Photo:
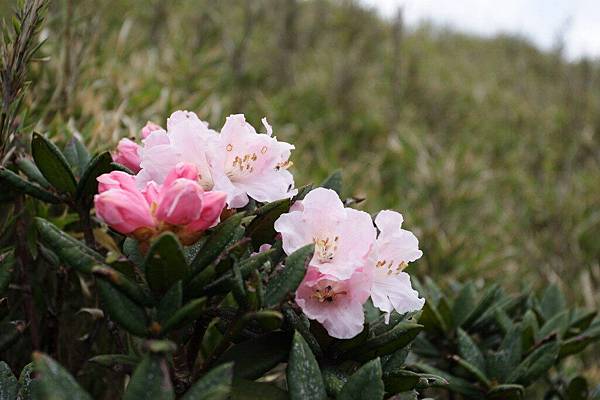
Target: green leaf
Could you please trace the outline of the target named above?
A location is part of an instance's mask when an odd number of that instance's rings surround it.
[[[566,396],[566,400],[584,400],[588,399],[589,394],[589,390],[587,380],[581,376],[577,376],[571,380],[566,390],[565,394]]]
[[[138,357],[132,355],[118,354],[103,354],[91,358],[87,361],[109,368],[118,365],[136,366],[139,361]]]
[[[88,163],[77,186],[76,195],[76,199],[78,204],[86,209],[90,208],[92,204],[94,195],[98,193],[98,183],[97,179],[100,175],[111,172],[113,169],[111,165],[112,157],[108,151],[97,155]]]
[[[33,398],[37,400],[62,400],[66,399],[73,400],[92,400],[91,396],[85,392],[73,377],[59,364],[47,355],[40,353],[34,353],[34,367],[37,374],[35,385],[32,385]]]
[[[556,334],[558,338],[562,338],[568,328],[569,322],[569,310],[565,310],[555,315],[551,318],[547,320],[545,324],[541,326],[536,335],[537,342],[545,338],[553,334]]]
[[[354,374],[350,376],[348,380],[342,389],[337,399],[340,400],[374,400],[383,399],[384,395],[384,384],[382,378],[382,373],[380,359],[376,358],[359,368]]]
[[[81,272],[90,273],[93,266],[104,262],[104,257],[100,254],[89,248],[83,243],[70,236],[59,229],[51,223],[41,218],[36,218],[36,223],[40,238],[44,244],[48,247],[68,266]]]
[[[500,382],[504,382],[507,376],[517,367],[521,360],[522,354],[522,334],[520,325],[516,324],[504,337],[497,352],[490,352],[486,359],[486,369],[490,378]]]
[[[507,379],[507,383],[518,383],[526,386],[530,384],[549,370],[553,365],[559,356],[560,344],[556,339],[539,347],[525,358]]]
[[[163,335],[174,329],[178,329],[186,324],[195,320],[200,317],[204,310],[206,301],[206,298],[200,298],[191,301],[179,309],[168,319],[166,321],[162,327],[161,332]]]
[[[218,363],[234,362],[234,376],[237,378],[254,379],[258,378],[281,362],[287,359],[290,343],[290,339],[289,334],[282,332],[273,332],[236,344],[231,347],[219,358]]]
[[[9,286],[11,280],[15,265],[15,261],[14,252],[11,250],[0,254],[0,298]]]
[[[419,319],[419,323],[423,325],[425,330],[430,333],[446,334],[448,331],[448,327],[446,324],[445,320],[441,315],[437,307],[433,302],[429,300],[425,302],[421,315]]]
[[[288,212],[291,204],[291,199],[283,199],[265,205],[257,209],[254,213],[256,216],[248,226],[246,230],[246,235],[252,239],[252,244],[256,250],[259,246],[266,243],[271,243],[276,233],[274,229],[274,222],[284,213]]]
[[[478,346],[468,334],[462,329],[458,327],[457,333],[458,341],[458,345],[459,355],[468,362],[478,368],[481,372],[485,372],[485,359]]]
[[[455,327],[459,327],[465,322],[469,315],[474,309],[476,305],[475,301],[476,295],[476,290],[475,286],[473,282],[469,282],[463,286],[452,306],[452,313],[454,325]]]
[[[495,400],[519,400],[523,399],[525,389],[522,385],[508,384],[504,384],[496,386],[487,393],[486,399]]]
[[[44,177],[38,168],[32,160],[28,158],[22,157],[16,160],[16,164],[20,171],[21,171],[26,175],[28,179],[38,184],[42,187],[46,189],[50,189],[51,185]]]
[[[288,389],[291,400],[316,399],[314,400],[324,399],[327,397],[321,373],[317,362],[310,348],[300,333],[295,332],[290,352],[288,364],[286,371]]]
[[[194,384],[186,393],[181,400],[225,400],[230,397],[231,392],[233,373],[233,363],[226,363],[215,368],[210,371]]]
[[[32,398],[31,391],[33,379],[32,375],[34,370],[34,363],[32,362],[24,366],[19,377],[18,383],[19,389],[18,393],[17,400],[31,400]]]
[[[138,267],[143,268],[145,258],[142,254],[139,248],[139,244],[134,238],[127,237],[123,243],[123,254],[126,255],[129,260]]]
[[[576,354],[582,351],[589,345],[599,340],[600,340],[600,331],[594,331],[590,330],[585,332],[582,334],[568,339],[561,342],[561,346],[559,356],[563,358],[569,355]]]
[[[157,239],[152,243],[145,262],[145,268],[146,278],[151,289],[159,293],[164,293],[174,284],[182,279],[191,271],[185,259],[183,249],[175,235],[170,232],[165,232]]]
[[[233,400],[257,400],[257,394],[260,394],[260,400],[288,400],[289,398],[287,392],[275,386],[276,385],[260,382],[256,382],[244,379],[234,379],[231,398]]]
[[[88,151],[84,145],[74,136],[67,144],[64,149],[64,154],[71,167],[75,172],[77,176],[81,176],[90,160],[90,155]],[[112,162],[112,156],[111,159]]]
[[[194,259],[192,265],[193,273],[196,274],[203,270],[207,266],[218,257],[231,241],[235,234],[236,230],[240,225],[246,214],[242,212],[238,212],[221,223],[215,228],[203,247],[203,251],[200,251]]]
[[[444,379],[448,382],[448,388],[453,391],[464,395],[469,398],[478,399],[483,398],[483,393],[472,383],[464,379],[454,376],[439,369],[423,363],[417,363],[411,366],[421,371],[438,376]]]
[[[469,314],[461,325],[465,329],[471,326],[483,313],[487,311],[494,302],[501,291],[498,285],[494,284],[485,291],[476,307]]]
[[[305,275],[308,264],[312,258],[315,245],[311,244],[303,247],[295,251],[287,258],[285,268],[272,278],[266,287],[265,302],[265,307],[272,307],[279,303],[298,287]]]
[[[463,368],[481,383],[486,387],[491,387],[491,381],[487,377],[484,372],[474,365],[465,360],[459,356],[453,354],[452,358],[455,362]]]
[[[540,304],[540,311],[545,321],[550,319],[564,310],[566,306],[566,302],[562,293],[558,287],[554,284],[550,284],[544,292]]]
[[[392,329],[383,334],[369,339],[357,348],[351,350],[343,356],[348,358],[356,359],[360,361],[364,361],[388,354],[406,346],[413,341],[418,334],[423,328],[422,325],[410,322],[400,322]]]
[[[137,336],[143,337],[147,336],[148,332],[147,324],[148,324],[146,312],[143,308],[135,303],[126,296],[116,289],[109,283],[98,279],[96,282],[102,300],[107,311],[111,318],[129,332]]]
[[[18,191],[26,194],[48,203],[59,204],[63,201],[53,193],[34,183],[28,181],[20,177],[19,175],[4,167],[0,167],[0,181],[2,185],[6,184]]]
[[[348,378],[347,374],[342,371],[339,368],[330,366],[324,366],[322,370],[322,376],[326,392],[330,397],[335,398],[338,396],[344,385],[347,382]]]
[[[122,400],[139,400],[143,399],[162,400],[171,400],[176,398],[173,389],[170,378],[168,364],[162,355],[151,354],[147,354],[142,360],[135,370],[128,385]]]
[[[314,336],[310,331],[309,326],[305,324],[292,308],[288,305],[284,303],[282,310],[286,323],[290,325],[293,330],[295,330],[301,334],[311,349],[312,352],[318,357],[322,356],[322,350],[317,340]]]
[[[159,323],[162,324],[172,317],[181,307],[183,294],[182,282],[180,281],[171,287],[161,300],[157,308],[157,318]]]
[[[523,319],[521,323],[522,327],[522,348],[524,352],[531,347],[535,342],[539,328],[538,322],[535,313],[531,310],[527,310],[523,316]]]
[[[0,360],[0,400],[13,400],[17,398],[18,383],[16,378],[13,374],[11,368],[4,362]]]
[[[33,157],[37,166],[46,179],[60,192],[75,195],[76,191],[76,181],[74,176],[66,159],[59,149],[50,140],[39,134],[34,132],[31,144]]]
[[[125,275],[113,268],[103,265],[99,265],[92,268],[92,273],[98,277],[113,285],[118,290],[140,305],[149,306],[153,305],[154,301],[146,290],[136,283],[132,281]]]
[[[338,195],[341,195],[342,187],[342,175],[341,170],[336,170],[323,181],[320,186],[321,187],[334,190]]]
[[[411,371],[405,370],[397,370],[392,373],[384,375],[383,379],[385,387],[385,391],[390,394],[394,394],[414,389],[418,384],[420,380],[420,374]]]

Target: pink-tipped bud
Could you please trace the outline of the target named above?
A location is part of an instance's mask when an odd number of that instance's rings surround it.
[[[139,153],[140,147],[138,144],[129,139],[124,138],[119,141],[117,148],[116,153],[113,157],[114,161],[125,166],[135,173],[140,172],[140,163],[141,161]]]
[[[200,217],[203,207],[203,189],[196,181],[184,178],[178,178],[164,185],[159,195],[158,207],[156,211],[156,217],[159,221],[174,225],[187,225],[195,221]]]
[[[144,126],[140,132],[140,135],[142,139],[146,139],[153,131],[162,130],[162,127],[155,123],[154,122],[148,121],[145,126]]]
[[[148,204],[141,193],[137,191],[130,191],[116,188],[112,188],[101,193],[95,196],[94,200],[97,216],[112,228],[118,232],[125,234],[135,234],[137,232],[153,230],[155,223]]]
[[[181,178],[196,181],[198,178],[198,171],[197,167],[193,164],[187,163],[177,163],[177,164],[166,177],[162,187],[167,187],[171,185],[174,181]]]
[[[101,175],[96,179],[99,183],[98,188],[98,192],[101,193],[111,189],[122,189],[128,191],[135,191],[136,185],[135,176],[129,174],[122,171],[113,171],[109,173]]]
[[[205,192],[203,198],[203,206],[202,211],[199,217],[187,227],[187,230],[192,232],[203,231],[216,225],[219,221],[221,213],[225,207],[227,196],[226,192],[214,191]]]

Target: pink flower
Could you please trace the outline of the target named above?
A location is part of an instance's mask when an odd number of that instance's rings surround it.
[[[148,121],[145,126],[144,126],[140,132],[140,138],[145,139],[154,131],[162,130],[162,127],[155,123],[150,121]]]
[[[222,210],[225,206],[226,194],[218,191],[205,192],[197,182],[198,176],[197,168],[191,164],[178,164],[167,177],[163,185],[159,185],[152,181],[147,183],[144,189],[140,190],[136,185],[135,177],[119,171],[115,171],[98,177],[100,194],[95,197],[96,212],[97,216],[118,232],[144,240],[163,231],[172,231],[178,235],[182,243],[186,245],[195,242],[205,230],[217,224]]]
[[[349,279],[357,269],[367,265],[367,257],[375,240],[376,232],[371,217],[367,213],[349,208],[345,208],[336,192],[330,189],[318,188],[308,193],[300,205],[293,207],[294,211],[281,215],[274,225],[276,231],[281,233],[284,250],[288,255],[306,244],[315,243],[315,250],[310,265],[322,273],[338,279]]]
[[[361,268],[356,270],[349,279],[340,280],[332,276],[323,274],[316,268],[310,268],[296,292],[296,302],[301,308],[306,316],[321,323],[332,337],[343,339],[351,338],[362,332],[364,319],[363,305],[369,297],[369,291],[371,284],[371,278],[368,272]]]
[[[136,189],[133,176],[127,174],[119,171],[114,171],[109,174],[103,174],[98,178],[99,184],[99,194],[94,197],[96,212],[97,216],[115,230],[123,234],[141,237],[145,237],[154,229],[155,221],[150,211],[150,208],[143,194]]]
[[[207,154],[211,152],[218,134],[208,128],[208,124],[200,120],[195,113],[186,111],[175,111],[167,121],[167,130],[154,130],[144,139],[142,148],[140,152],[142,169],[137,177],[138,188],[143,188],[147,182],[152,181],[162,184],[172,169],[179,163],[189,163],[195,165],[199,173],[198,181],[204,189],[209,190],[213,188],[212,176],[208,161]]]
[[[119,163],[128,168],[136,174],[140,169],[140,158],[139,154],[140,146],[136,143],[130,139],[124,138],[119,141],[116,152],[113,156],[113,160],[118,163]]]
[[[293,175],[286,169],[290,164],[289,159],[293,145],[284,142],[280,142],[272,136],[272,129],[265,119],[261,120],[268,133],[260,135],[245,119],[243,114],[228,116],[222,129],[214,150],[209,156],[215,189],[226,192],[228,196],[227,202],[230,208],[238,208],[246,205],[250,197],[260,202],[269,202],[292,197],[297,191],[293,189],[294,185]]]
[[[418,292],[412,289],[410,277],[404,270],[409,263],[420,258],[423,253],[418,247],[418,240],[412,232],[400,228],[404,218],[401,214],[388,210],[383,210],[376,216],[375,223],[380,232],[373,248],[371,259],[373,274],[373,284],[371,290],[371,297],[374,305],[386,313],[386,322],[388,322],[390,313],[394,310],[401,314],[407,312],[420,310],[424,304],[425,300],[419,297]]]

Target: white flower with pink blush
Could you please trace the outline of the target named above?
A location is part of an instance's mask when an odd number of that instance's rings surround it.
[[[318,188],[308,193],[301,203],[297,202],[289,213],[281,215],[274,224],[275,230],[282,234],[283,249],[288,255],[307,244],[314,243],[315,247],[313,258],[308,265],[317,268],[319,272],[341,280],[350,278],[357,269],[367,265],[367,257],[376,238],[376,232],[370,215],[365,212],[345,207],[336,192],[330,189]]]
[[[290,165],[289,158],[294,146],[285,142],[281,142],[272,136],[272,128],[263,117],[262,121],[267,133],[257,133],[253,126],[246,122],[243,114],[228,116],[222,129],[214,150],[210,155],[210,159],[215,190],[226,192],[228,196],[227,202],[230,208],[239,208],[245,206],[248,202],[250,197],[259,202],[270,202],[291,197],[295,195],[293,175],[286,169]]]
[[[200,120],[195,113],[187,111],[176,111],[168,118],[166,131],[162,129],[152,131],[143,141],[143,145],[140,152],[141,160],[141,170],[136,178],[139,188],[143,188],[150,180],[162,185],[171,170],[179,163],[189,163],[195,165],[199,172],[198,182],[206,190],[211,190],[213,186],[212,177],[207,155],[213,151],[213,147],[218,133],[208,128],[208,124]]]
[[[423,307],[425,300],[419,297],[418,292],[412,288],[409,274],[403,271],[409,263],[419,259],[423,254],[419,247],[418,240],[414,234],[407,230],[401,229],[403,218],[401,214],[388,210],[382,210],[377,216],[375,220],[379,233],[371,254],[370,260],[373,273],[373,283],[371,289],[371,297],[374,305],[385,313],[386,324],[389,320],[390,313],[394,310],[401,314],[419,310]]]
[[[341,280],[321,273],[317,268],[311,267],[296,292],[295,300],[308,318],[316,320],[323,325],[330,336],[341,339],[348,339],[354,337],[363,330],[364,318],[363,305],[369,297],[371,284],[371,277],[369,272],[361,268],[357,269],[348,279]]]

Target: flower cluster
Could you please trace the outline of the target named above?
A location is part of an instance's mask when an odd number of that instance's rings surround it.
[[[392,310],[402,313],[421,309],[424,302],[412,288],[409,275],[404,270],[409,263],[421,257],[417,238],[410,232],[401,228],[403,219],[401,214],[390,210],[380,211],[375,220],[376,229],[369,214],[345,207],[336,192],[329,189],[317,188],[306,195],[303,201],[295,203],[289,214],[283,214],[275,223],[275,229],[282,237],[284,251],[289,254],[307,244],[314,243],[315,250],[306,275],[296,292],[296,302],[302,309],[306,316],[321,323],[332,337],[350,339],[362,331],[364,321],[363,304],[370,298],[375,306],[386,313],[386,323]]]
[[[267,133],[259,133],[240,115],[229,115],[220,133],[211,129],[192,112],[178,110],[167,119],[166,129],[150,122],[140,131],[142,145],[128,139],[120,140],[114,159],[137,174],[133,175],[116,171],[99,177],[99,193],[95,198],[97,216],[118,232],[146,241],[165,230],[175,232],[183,244],[193,244],[209,228],[217,223],[224,208],[236,209],[246,206],[250,198],[262,203],[288,198],[296,194],[293,177],[288,170],[290,153],[294,146],[276,139],[266,119],[262,121]],[[392,311],[404,313],[421,309],[425,301],[412,288],[409,275],[404,270],[409,263],[421,257],[417,237],[401,227],[403,216],[395,211],[381,211],[374,220],[365,212],[345,207],[337,193],[331,189],[318,188],[308,193],[302,201],[296,201],[288,213],[282,214],[273,226],[280,233],[284,250],[288,255],[311,242],[315,249],[305,277],[296,291],[295,301],[307,316],[321,323],[334,338],[351,338],[362,331],[364,320],[363,306],[370,297],[374,306],[383,311],[387,322]]]
[[[136,185],[135,177],[124,172],[116,171],[99,176],[99,193],[94,200],[97,215],[115,230],[123,234],[132,236],[141,241],[145,241],[163,231],[171,231],[177,234],[183,244],[192,244],[197,240],[203,231],[217,224],[221,213],[225,205],[226,193],[217,191],[205,192],[197,182],[198,172],[194,165],[180,163],[171,171],[162,184],[149,181],[141,191]]]

